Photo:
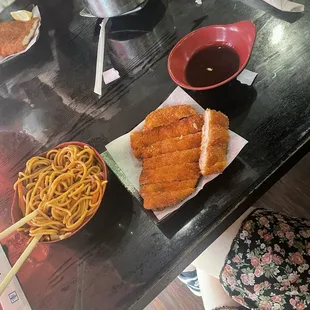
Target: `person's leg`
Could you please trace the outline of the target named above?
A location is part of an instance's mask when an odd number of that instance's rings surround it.
[[[180,280],[186,284],[193,293],[202,297],[204,304],[206,310],[222,306],[231,307],[239,306],[224,290],[218,279],[222,268],[224,265],[226,257],[229,251],[234,238],[237,234],[243,221],[255,208],[250,208],[237,220],[217,239],[191,264],[187,267],[179,277]],[[195,280],[193,275],[195,272]],[[196,268],[198,270],[192,270]]]
[[[255,208],[251,207],[237,220],[219,237],[192,263],[196,268],[202,271],[207,275],[213,276],[218,279],[221,271],[224,265],[226,257],[229,251],[234,238],[237,234],[243,221]]]
[[[182,281],[190,290],[191,292],[197,296],[201,296],[200,288],[197,275],[196,267],[192,265],[189,265],[178,277],[178,279]]]
[[[201,292],[205,310],[211,310],[221,306],[230,307],[235,307],[241,306],[229,297],[229,296],[224,290],[218,279],[215,278],[198,269],[197,268],[198,280],[201,288]]]
[[[184,270],[183,272],[191,272],[196,270],[196,267],[191,264],[185,269]]]

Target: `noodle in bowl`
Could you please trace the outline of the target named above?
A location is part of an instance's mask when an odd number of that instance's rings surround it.
[[[14,185],[16,191],[12,207],[12,217],[14,222],[36,210],[38,211],[38,215],[19,230],[29,234],[31,238],[38,236],[42,236],[39,242],[56,242],[67,238],[71,236],[84,226],[92,217],[98,209],[102,200],[106,186],[107,180],[107,171],[104,161],[98,152],[89,145],[79,142],[68,142],[59,145],[47,152],[41,155],[33,157],[27,161],[24,171],[19,173],[18,179]]]

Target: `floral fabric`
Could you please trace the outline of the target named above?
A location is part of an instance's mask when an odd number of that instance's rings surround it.
[[[225,264],[221,272],[220,279],[224,288],[233,299],[240,304],[250,309],[270,310],[277,309],[295,309],[299,310],[310,309],[310,295],[309,291],[310,277],[310,221],[301,219],[293,218],[285,215],[264,210],[258,209],[248,216],[244,221],[233,243]]]
[[[212,309],[215,310],[241,310],[245,308],[242,307],[236,307],[238,308],[234,307],[230,307],[224,306],[223,307],[219,307]]]

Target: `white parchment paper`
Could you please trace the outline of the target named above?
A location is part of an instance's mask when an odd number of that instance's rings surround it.
[[[35,6],[32,11],[33,17],[37,17],[39,18],[39,22],[36,30],[33,37],[29,43],[25,50],[22,51],[11,55],[6,57],[1,57],[0,55],[0,64],[1,64],[10,60],[16,57],[21,54],[25,53],[26,52],[34,45],[37,40],[39,36],[39,29],[41,25],[41,17],[40,12],[38,8],[38,6]]]
[[[142,162],[136,159],[133,154],[130,144],[130,132],[105,145],[107,150],[116,163],[136,189],[139,191],[139,177],[142,170]],[[195,108],[199,113],[203,113],[204,109],[196,102],[181,88],[177,87],[171,94],[158,108],[182,104],[187,104]],[[161,211],[155,211],[154,214],[160,220],[162,219],[182,206],[187,201],[198,194],[199,191],[203,188],[205,184],[209,182],[218,176],[218,174],[214,174],[206,177],[201,178],[194,193],[177,205],[167,208]],[[232,162],[242,149],[247,143],[246,140],[230,130],[230,140],[228,150],[228,165]],[[142,130],[144,125],[144,121],[143,121],[131,131]]]

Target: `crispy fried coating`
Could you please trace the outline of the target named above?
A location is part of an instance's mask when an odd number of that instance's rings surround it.
[[[144,148],[134,149],[133,152],[136,158],[148,158],[160,155],[162,154],[191,149],[200,147],[201,141],[201,132],[199,132],[194,134],[168,139],[155,143],[150,146]]]
[[[130,139],[131,147],[136,158],[142,159],[143,170],[140,175],[140,193],[144,199],[144,208],[154,210],[162,209],[173,205],[179,203],[194,192],[201,175],[199,165],[201,151],[202,131],[205,121],[204,116],[198,114],[195,109],[188,105],[179,105],[177,106],[171,106],[159,109],[151,113],[146,117],[143,131],[136,132],[132,133]],[[215,132],[212,136],[215,145],[222,141],[223,134]]]
[[[173,191],[157,192],[152,194],[148,194],[144,199],[144,207],[145,209],[154,210],[160,210],[173,205],[180,202],[186,198],[193,193],[195,189],[193,188],[187,188],[179,190]]]
[[[175,191],[176,191],[188,188],[195,188],[196,185],[198,180],[199,179],[195,178],[193,179],[178,181],[166,182],[160,183],[148,184],[141,186],[140,191],[141,196],[144,197],[148,195],[156,192]]]
[[[167,182],[186,180],[191,179],[198,178],[200,174],[199,167],[198,163],[186,163],[182,164],[162,167],[157,169],[143,169],[140,176],[140,186],[142,185],[149,184]]]
[[[174,165],[183,163],[187,163],[198,162],[200,157],[200,147],[196,148],[182,151],[178,151],[157,156],[149,158],[145,158],[143,161],[143,168],[146,169],[153,169],[171,165]]]
[[[32,18],[31,20],[26,22],[18,21],[14,20],[0,23],[0,56],[5,57],[19,52],[24,50],[29,43],[34,34],[38,24],[39,20],[38,18]]]
[[[131,133],[130,138],[131,142],[131,146],[134,150],[142,147],[146,147],[157,142],[168,139],[176,137],[183,136],[196,133],[202,130],[202,128],[204,121],[202,115],[195,115],[180,120],[171,124],[167,126],[162,126],[151,129],[153,130],[135,132]]]
[[[203,129],[203,133],[201,147],[201,154],[199,162],[200,169],[202,174],[206,176],[207,175],[219,173],[223,172],[227,164],[227,153],[229,138],[229,129],[228,131],[229,122],[228,117],[225,115],[223,113],[208,109],[205,113],[205,123]]]
[[[198,114],[198,112],[192,107],[188,105],[178,105],[174,106],[170,106],[158,109],[150,113],[145,119],[144,130],[148,130],[161,126],[166,126],[183,118],[189,117],[189,116]]]

